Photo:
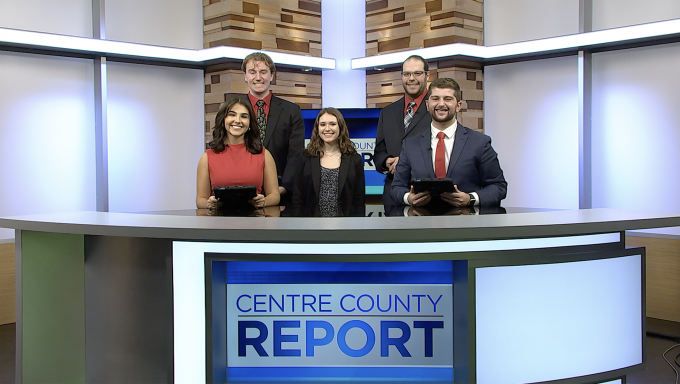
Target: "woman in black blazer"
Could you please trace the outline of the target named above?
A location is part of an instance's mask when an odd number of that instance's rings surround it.
[[[350,140],[347,125],[341,113],[336,108],[324,108],[319,113],[314,124],[310,142],[306,150],[302,152],[295,162],[291,174],[286,177],[292,185],[292,196],[293,210],[296,214],[319,216],[365,216],[365,186],[363,161]]]

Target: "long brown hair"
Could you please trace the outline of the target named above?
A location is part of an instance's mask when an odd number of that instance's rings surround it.
[[[337,118],[339,130],[338,141],[339,148],[342,155],[347,155],[356,153],[353,143],[349,140],[349,134],[347,125],[341,113],[336,108],[329,107],[321,110],[317,116],[311,136],[311,140],[307,148],[307,151],[310,155],[320,157],[324,154],[323,147],[324,149],[324,143],[319,134],[319,122],[321,115],[328,114],[335,116]]]
[[[210,148],[216,153],[222,152],[226,147],[225,141],[227,137],[227,133],[224,121],[228,113],[234,105],[239,104],[243,106],[248,110],[249,118],[249,126],[244,135],[244,140],[246,148],[251,154],[258,154],[262,152],[263,147],[260,138],[258,125],[255,120],[255,113],[250,103],[239,97],[233,97],[222,105],[217,114],[215,120],[215,126],[212,131],[213,139],[209,144]]]

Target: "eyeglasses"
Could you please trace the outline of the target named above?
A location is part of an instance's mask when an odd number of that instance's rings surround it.
[[[416,71],[414,72],[402,72],[401,75],[407,78],[411,77],[412,74],[413,76],[414,77],[419,77],[428,72],[420,71]]]
[[[426,73],[425,71],[416,71],[412,72],[402,72],[402,76],[405,78],[409,78],[413,75],[415,77],[419,77]]]

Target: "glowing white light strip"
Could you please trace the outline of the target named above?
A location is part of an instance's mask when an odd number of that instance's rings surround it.
[[[352,59],[351,69],[370,68],[401,63],[410,55],[417,54],[426,59],[440,58],[459,55],[482,59],[498,59],[517,55],[532,54],[568,49],[593,47],[599,45],[623,42],[648,38],[662,37],[675,34],[680,34],[680,19],[664,21],[611,29],[550,38],[493,46],[480,46],[458,43],[374,56]]]
[[[460,43],[451,44],[433,47],[425,48],[373,56],[353,59],[351,61],[351,68],[354,69],[379,67],[386,65],[402,63],[408,57],[414,54],[419,55],[427,60],[444,57],[459,55],[480,58],[484,58],[484,52],[487,47]]]
[[[175,242],[173,246],[173,271],[182,271],[178,274],[173,272],[173,292],[174,330],[174,353],[175,357],[174,372],[175,383],[207,383],[205,365],[206,359],[205,330],[205,296],[204,265],[197,261],[196,254],[183,249],[182,245]]]
[[[75,51],[87,54],[94,54],[128,56],[132,57],[200,63],[224,58],[233,59],[242,59],[256,50],[234,47],[219,47],[197,50],[156,46],[141,44],[53,34],[0,28],[0,44],[15,44],[36,49],[50,49]],[[317,69],[335,69],[335,60],[332,59],[275,52],[267,52],[275,63]]]
[[[606,234],[525,239],[478,241],[421,243],[341,244],[231,243],[173,242],[173,275],[174,353],[174,373],[175,383],[188,383],[205,382],[206,347],[205,342],[205,288],[204,253],[279,254],[385,254],[444,253],[503,250],[528,249],[610,243],[621,241],[619,232]]]

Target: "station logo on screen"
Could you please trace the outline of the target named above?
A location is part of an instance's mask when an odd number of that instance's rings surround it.
[[[239,372],[233,368],[274,367],[292,367],[318,369],[325,367],[346,368],[394,368],[410,370],[414,376],[421,376],[424,368],[433,368],[432,376],[450,378],[453,366],[453,332],[452,265],[450,261],[438,262],[348,263],[284,263],[227,261],[226,266],[226,365],[232,373]],[[322,370],[313,374],[329,377],[334,375]]]

